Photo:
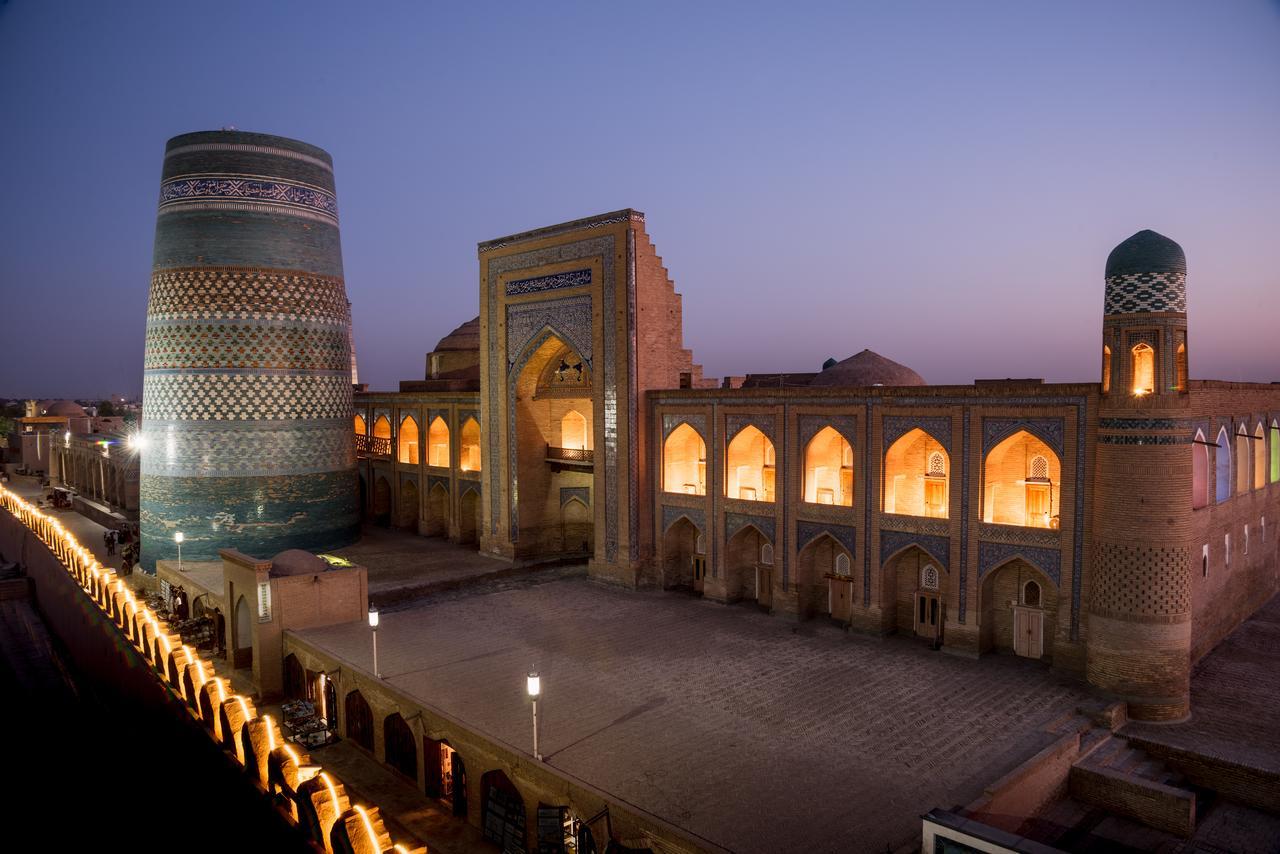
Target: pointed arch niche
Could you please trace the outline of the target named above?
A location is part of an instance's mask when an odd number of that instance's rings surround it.
[[[749,424],[737,434],[730,443],[726,452],[725,493],[726,497],[752,501],[771,502],[775,501],[776,463],[774,444],[759,429]]]
[[[1061,476],[1061,463],[1054,451],[1045,442],[1026,430],[1019,430],[992,448],[984,460],[983,519],[987,523],[1055,529],[1059,527]]]
[[[419,463],[419,453],[420,435],[417,420],[411,415],[406,415],[401,423],[397,443],[398,447],[397,458],[398,462],[415,465]]]
[[[450,467],[450,440],[449,429],[444,419],[437,415],[430,423],[428,433],[428,465],[436,467]]]
[[[919,428],[914,428],[894,442],[885,455],[883,512],[903,515],[948,518],[949,457],[944,447],[930,434]]]
[[[803,501],[811,503],[852,507],[854,484],[852,447],[845,437],[830,426],[826,426],[815,435],[805,447],[803,478]]]
[[[699,434],[689,423],[681,423],[666,439],[663,446],[663,488],[664,492],[706,495],[706,444]]]

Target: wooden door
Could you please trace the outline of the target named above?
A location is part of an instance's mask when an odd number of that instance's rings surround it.
[[[1038,659],[1043,656],[1043,625],[1044,613],[1041,609],[1016,606],[1014,610],[1014,650],[1017,655]]]
[[[691,557],[693,572],[693,588],[696,593],[702,593],[704,588],[704,580],[706,572],[706,556],[702,554],[696,554]]]
[[[915,633],[917,637],[925,638],[931,641],[935,640],[940,636],[941,616],[942,609],[939,595],[935,592],[927,592],[921,591],[916,594],[915,613]]]
[[[772,571],[773,567],[768,565],[758,565],[757,570],[757,601],[759,605],[765,608],[771,608],[772,602]]]

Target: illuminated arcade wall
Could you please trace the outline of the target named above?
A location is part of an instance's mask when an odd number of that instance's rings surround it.
[[[324,150],[292,139],[234,131],[188,133],[169,140],[164,158],[147,318],[140,509],[144,567],[153,572],[156,560],[176,557],[173,532],[184,532],[183,557],[216,560],[218,547],[269,555],[291,548],[322,550],[349,544],[359,535],[352,419],[350,313],[344,285],[332,160]]]

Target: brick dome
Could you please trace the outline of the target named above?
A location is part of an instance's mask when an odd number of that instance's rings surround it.
[[[1137,273],[1186,273],[1186,260],[1184,251],[1178,243],[1152,230],[1143,230],[1136,233],[1115,247],[1109,255],[1106,264],[1105,277]]]
[[[908,367],[867,349],[823,370],[813,378],[809,386],[922,386],[927,384],[920,375]]]
[[[479,318],[478,316],[456,328],[437,343],[434,351],[453,350],[478,350],[480,345],[480,331]]]
[[[83,417],[85,414],[84,408],[70,400],[59,400],[40,405],[44,415],[48,416],[67,417]]]
[[[272,565],[270,571],[270,576],[287,576],[317,574],[327,571],[329,565],[320,557],[304,550],[296,549],[290,549],[277,554],[272,560]]]

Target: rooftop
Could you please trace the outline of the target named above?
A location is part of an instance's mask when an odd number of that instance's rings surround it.
[[[870,639],[814,622],[797,625],[745,607],[725,606],[676,594],[616,590],[577,578],[447,592],[383,615],[379,630],[379,666],[390,686],[519,749],[532,749],[522,675],[533,665],[542,673],[544,694],[539,707],[541,746],[548,764],[718,845],[735,850],[881,850],[919,839],[920,815],[936,806],[963,803],[1052,740],[1044,724],[1090,697],[1081,686],[1058,678],[1042,664],[997,655],[977,661],[947,656],[903,638]],[[305,642],[367,671],[371,666],[367,627],[351,624],[296,632]]]

